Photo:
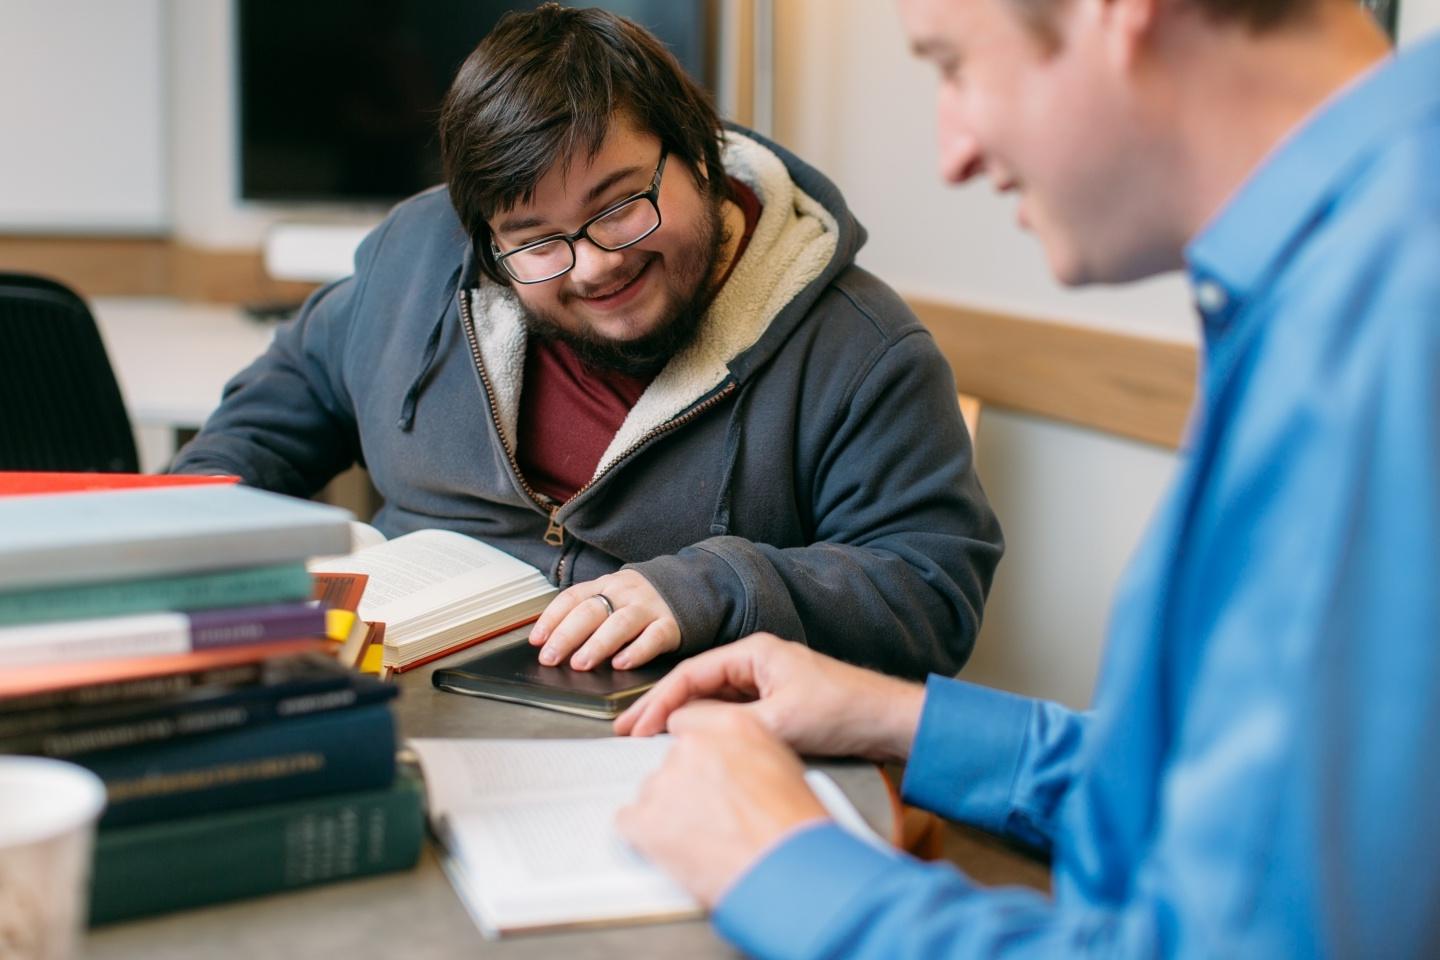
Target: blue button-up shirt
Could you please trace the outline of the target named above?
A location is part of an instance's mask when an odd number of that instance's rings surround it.
[[[1054,898],[1023,889],[982,889],[957,870],[876,851],[829,824],[797,831],[741,878],[715,911],[719,930],[749,953],[774,957],[1105,956],[1440,956],[1440,39],[1433,39],[1378,68],[1335,97],[1282,143],[1187,250],[1205,340],[1199,416],[1180,475],[1128,571],[1116,603],[1093,711],[1084,713],[947,679],[931,678],[904,788],[911,802],[1048,849],[1053,855]]]

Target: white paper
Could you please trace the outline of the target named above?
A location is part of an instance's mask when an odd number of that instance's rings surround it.
[[[626,844],[613,825],[618,810],[632,801],[644,779],[661,764],[670,746],[669,737],[578,740],[461,740],[423,739],[410,741],[424,771],[430,819],[446,846],[453,882],[486,936],[503,931],[597,921],[701,915],[698,903]],[[888,850],[833,781],[820,771],[809,771],[806,780],[839,824]]]

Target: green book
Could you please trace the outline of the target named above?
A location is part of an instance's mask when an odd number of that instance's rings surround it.
[[[266,604],[308,599],[314,589],[311,578],[302,562],[172,576],[78,584],[0,592],[0,626],[104,617],[159,611],[189,611]]]
[[[401,774],[388,789],[338,794],[125,828],[101,830],[96,838],[89,920],[95,925],[368,875],[412,868],[418,860],[423,836],[423,807],[420,780],[412,774]]]

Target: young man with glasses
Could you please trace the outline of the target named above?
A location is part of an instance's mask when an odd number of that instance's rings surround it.
[[[999,529],[975,477],[950,373],[929,335],[893,292],[853,264],[865,235],[832,183],[783,149],[741,129],[723,131],[705,96],[648,32],[613,14],[548,6],[504,19],[460,67],[439,121],[448,184],[401,204],[361,247],[354,276],[318,292],[270,350],[228,386],[223,406],[177,460],[176,470],[235,472],[252,484],[306,496],[356,459],[363,460],[385,502],[374,522],[389,535],[440,525],[474,535],[545,570],[563,590],[532,632],[542,662],[635,667],[665,652],[693,653],[760,628],[893,674],[954,673],[969,655],[1001,544]]]

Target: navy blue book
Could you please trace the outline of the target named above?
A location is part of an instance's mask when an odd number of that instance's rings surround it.
[[[183,817],[324,794],[387,787],[395,774],[396,730],[388,704],[378,703],[251,726],[233,731],[79,755],[69,758],[98,774],[106,784],[108,805],[99,825],[109,827]]]
[[[92,752],[196,736],[299,716],[389,700],[399,691],[392,685],[354,672],[322,653],[273,659],[256,682],[189,690],[170,697],[128,703],[62,707],[0,716],[0,752],[21,753],[64,758]]]

